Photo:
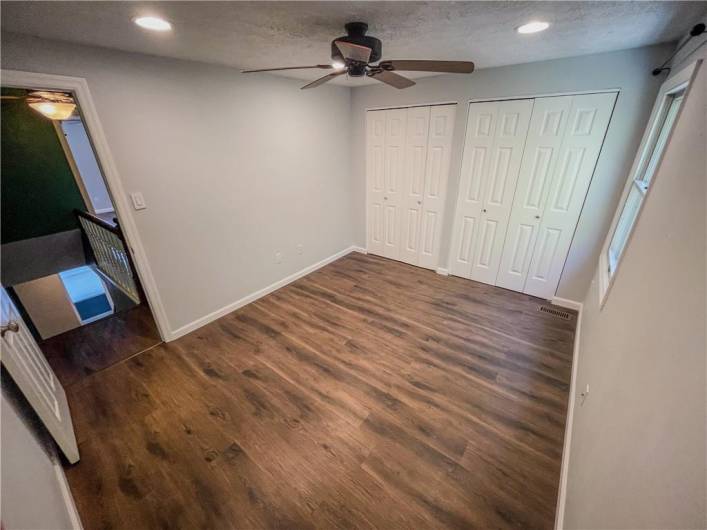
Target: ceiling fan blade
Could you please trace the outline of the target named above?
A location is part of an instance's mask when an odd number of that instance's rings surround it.
[[[377,80],[394,87],[398,89],[402,89],[410,87],[416,84],[415,82],[407,78],[390,71],[382,70],[382,71],[374,73],[369,74],[369,76]]]
[[[474,63],[469,61],[447,61],[425,60],[388,60],[380,63],[379,66],[385,69],[390,66],[392,70],[411,71],[440,72],[441,73],[457,73],[468,74],[474,72]]]
[[[322,77],[300,88],[302,89],[308,89],[317,87],[347,72],[344,69],[343,71],[335,72]]]
[[[368,63],[372,52],[372,49],[366,46],[359,45],[343,41],[335,41],[336,45],[341,52],[344,58],[364,63]]]
[[[13,100],[22,99],[26,98],[26,96],[14,96],[2,95],[0,98],[1,99]]]
[[[331,65],[325,64],[318,64],[320,65],[304,66],[284,67],[270,68],[250,70],[245,70],[240,73],[252,73],[263,72],[278,71],[287,70],[310,69],[331,69],[335,68]]]

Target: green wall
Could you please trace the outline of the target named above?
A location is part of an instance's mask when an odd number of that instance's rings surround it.
[[[78,227],[72,210],[86,207],[51,121],[29,108],[24,100],[5,100],[1,104],[0,150],[1,166],[0,206],[1,242],[6,243],[70,230]],[[2,95],[24,95],[25,91],[2,88]]]

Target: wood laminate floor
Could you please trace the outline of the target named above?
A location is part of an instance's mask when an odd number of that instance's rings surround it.
[[[539,299],[356,252],[174,342],[163,344],[77,382],[68,390],[82,459],[66,472],[86,529],[201,528],[215,529],[288,528],[552,528],[554,518],[569,384],[575,317],[569,322],[537,311]]]
[[[63,386],[67,387],[74,384],[84,378],[107,368],[125,359],[160,343],[161,338],[149,308],[146,304],[137,305],[133,307],[114,314],[101,320],[82,326],[42,341],[40,347]]]

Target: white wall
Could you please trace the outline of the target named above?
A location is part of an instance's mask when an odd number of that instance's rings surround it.
[[[82,182],[94,211],[93,213],[107,213],[114,210],[105,182],[86,131],[81,120],[70,120],[61,122],[61,128],[68,144]]]
[[[705,331],[706,317],[706,223],[707,69],[704,63],[687,98],[658,171],[603,308],[599,309],[598,281],[596,276],[585,298],[576,382],[579,389],[590,383],[590,395],[582,406],[575,402],[565,515],[565,528],[707,528],[706,501],[706,354]],[[704,46],[698,56],[706,58]]]
[[[44,445],[40,440],[33,425],[28,423],[22,409],[14,399],[14,394],[9,394],[4,381],[1,400],[1,457],[2,479],[0,491],[2,502],[1,518],[4,530],[44,529],[67,529],[80,527],[76,520],[77,515],[60,466],[55,466]]]
[[[443,102],[459,102],[457,113],[441,254],[441,266],[446,266],[459,178],[469,99],[532,95],[617,88],[621,90],[607,136],[560,282],[557,296],[573,300],[582,300],[591,279],[597,256],[637,146],[661,81],[650,75],[651,70],[668,56],[671,45],[657,46],[588,56],[479,70],[468,76],[447,75],[417,80],[417,86],[401,91],[385,86],[367,86],[353,89],[352,104],[352,169],[356,219],[355,242],[365,247],[365,108]]]
[[[308,91],[299,90],[301,82],[268,75],[242,75],[235,69],[44,40],[2,32],[2,68],[86,77],[126,193],[141,191],[149,208],[132,213],[173,332],[301,269],[350,246],[353,240],[349,147],[350,89],[330,86]],[[283,252],[283,263],[275,264],[274,252]],[[296,254],[296,244],[304,244],[303,255]]]

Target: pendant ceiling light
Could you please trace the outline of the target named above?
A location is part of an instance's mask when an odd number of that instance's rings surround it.
[[[76,107],[74,100],[69,94],[63,93],[43,91],[31,92],[27,97],[27,103],[32,109],[53,120],[64,120],[68,119],[74,114]]]

